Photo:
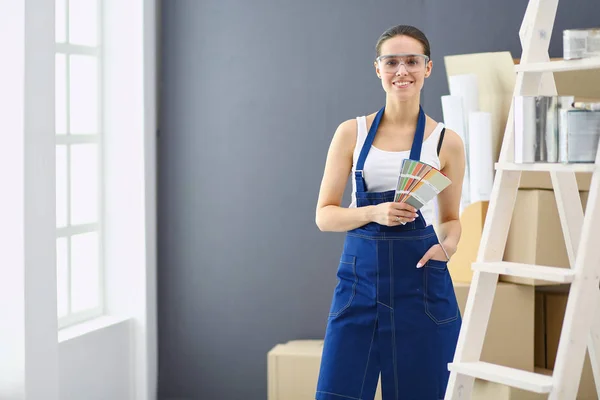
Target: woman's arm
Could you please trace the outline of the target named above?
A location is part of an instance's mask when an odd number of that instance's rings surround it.
[[[437,233],[440,245],[435,245],[428,249],[417,265],[417,269],[421,267],[430,259],[446,261],[456,252],[461,234],[461,226],[459,218],[460,210],[460,204],[465,167],[465,157],[464,146],[461,138],[453,131],[446,129],[444,139],[440,153],[440,157],[441,170],[452,182],[449,186],[438,195],[439,220],[440,220],[439,228]]]
[[[390,202],[374,206],[347,208],[340,206],[347,181],[352,169],[353,153],[356,142],[356,133],[357,127],[356,120],[349,120],[340,124],[333,137],[328,153],[317,204],[316,213],[316,223],[321,231],[328,231],[343,232],[360,227],[370,222],[375,222],[391,226],[399,225],[403,222],[412,221],[416,215],[416,210],[406,204]],[[396,221],[395,217],[400,217],[400,222]]]

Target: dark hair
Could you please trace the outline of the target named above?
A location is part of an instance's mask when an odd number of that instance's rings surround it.
[[[376,53],[378,58],[381,54],[381,48],[383,44],[386,40],[390,39],[396,36],[408,36],[418,41],[422,44],[424,50],[424,54],[429,58],[431,58],[430,49],[430,45],[428,40],[424,33],[416,27],[408,25],[397,25],[386,30],[379,38],[376,45]]]

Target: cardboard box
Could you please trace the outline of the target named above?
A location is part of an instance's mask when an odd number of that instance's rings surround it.
[[[503,259],[506,261],[569,268],[570,266],[559,216],[554,192],[550,190],[528,189],[519,189],[511,222]],[[532,285],[550,285],[555,283],[538,280],[501,275],[500,281]],[[587,192],[579,193],[584,209],[587,202]]]
[[[472,394],[472,399],[475,400],[547,400],[548,395],[539,394],[525,391],[500,384],[484,381],[476,380]]]
[[[269,351],[267,356],[268,374],[268,400],[314,400],[320,367],[320,363],[323,349],[323,340],[297,340],[277,345]],[[374,400],[381,400],[380,384],[378,386]]]
[[[574,95],[578,101],[594,100],[600,99],[600,70],[596,69],[592,69],[588,70],[568,71],[553,72],[558,95]],[[554,58],[551,60],[562,60],[559,58]]]
[[[531,286],[520,285],[499,282],[496,291],[490,319],[480,360],[492,363],[529,371],[534,371],[534,326],[535,304],[535,288]],[[455,282],[454,287],[460,310],[463,316],[470,285],[467,283]]]
[[[489,202],[485,201],[470,204],[464,209],[460,217],[462,231],[460,240],[456,252],[451,258],[448,264],[448,268],[453,282],[471,282],[473,273],[471,265],[476,260],[479,249],[484,224],[488,208]]]
[[[528,370],[524,367],[533,356],[534,364],[532,371],[550,375],[554,362],[566,307],[567,286],[545,288],[541,291],[532,286],[520,285],[509,283],[499,283],[497,288],[489,324],[482,353],[482,361]],[[472,400],[547,400],[548,395],[538,394],[486,381],[476,380],[472,396]],[[586,354],[577,400],[585,400],[598,399],[596,393],[590,361]],[[470,286],[464,283],[455,283],[455,289],[462,314]],[[549,356],[546,363],[545,355]],[[529,340],[533,336],[533,343]],[[511,354],[502,354],[507,351]]]
[[[579,389],[577,395],[576,400],[596,400],[599,398],[596,393],[596,390],[593,375],[592,369],[589,357],[586,353],[584,365],[580,381]],[[552,370],[536,367],[535,370],[536,373],[544,374],[549,376],[552,375]],[[543,398],[547,400],[547,396]]]
[[[536,315],[536,332],[535,336],[536,346],[536,367],[534,371],[550,375],[555,364],[556,357],[568,296],[568,292],[565,293],[551,292],[540,292],[536,293],[536,313],[541,313],[541,316]],[[589,355],[586,354],[577,399],[580,400],[587,400],[598,399],[595,386]]]
[[[504,255],[504,261],[531,263],[543,265],[568,267],[568,257],[558,213],[554,192],[549,190],[535,190],[519,189]],[[462,231],[457,250],[447,265],[453,282],[471,282],[473,274],[472,265],[476,260],[489,203],[485,202],[477,202],[469,205],[464,209],[460,218]],[[546,281],[510,277],[501,275],[500,281],[532,285],[554,284]],[[584,211],[587,204],[588,191],[581,191],[580,197]]]
[[[535,306],[535,287],[500,282],[497,287],[487,332],[484,341],[481,359],[488,362],[529,371],[534,371],[534,345],[535,341],[534,328]],[[476,400],[546,400],[547,396],[524,391],[504,385],[476,379],[471,399]],[[468,283],[454,282],[455,291],[461,312],[463,315],[470,286]]]
[[[522,172],[519,188],[524,189],[542,189],[553,190],[550,174],[549,172],[533,171]],[[591,173],[577,172],[579,173],[575,173],[579,191],[589,191],[591,180]]]
[[[534,347],[534,366],[539,367],[546,368],[546,357],[545,334],[545,310],[544,293],[538,292],[536,290],[535,297],[535,311],[534,330],[535,334]]]

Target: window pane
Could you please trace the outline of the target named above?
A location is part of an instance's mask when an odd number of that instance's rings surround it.
[[[71,162],[70,166],[71,190],[70,203],[71,218],[70,225],[76,225],[81,224],[98,222],[98,153],[96,144],[71,145]]]
[[[62,43],[66,42],[66,0],[55,0],[55,42]]]
[[[67,104],[66,73],[66,55],[62,54],[56,54],[55,59],[55,125],[56,134],[65,134],[67,129],[66,125],[67,115]]]
[[[68,311],[68,257],[67,238],[58,238],[56,242],[57,272],[57,312],[59,318],[67,315]]]
[[[67,177],[68,172],[67,167],[67,147],[64,145],[58,145],[56,148],[56,224],[57,228],[64,227],[67,225],[67,209],[68,211],[67,198],[68,194]]]
[[[70,69],[69,73],[70,79],[70,110],[70,133],[75,134],[94,134],[98,132],[98,62],[96,57],[90,56],[72,55],[70,58]]]
[[[91,46],[96,46],[97,44],[98,15],[97,8],[97,0],[69,0],[69,39],[70,43],[75,44]]]
[[[97,307],[99,304],[99,265],[98,258],[99,236],[97,232],[84,233],[86,234],[75,235],[71,237],[71,311],[76,312]]]

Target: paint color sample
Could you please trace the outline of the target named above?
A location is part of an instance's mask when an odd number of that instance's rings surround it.
[[[423,162],[407,159],[405,159],[402,164],[394,200],[397,202],[404,202],[414,207],[418,210],[434,198],[442,191],[452,183],[441,171]]]

